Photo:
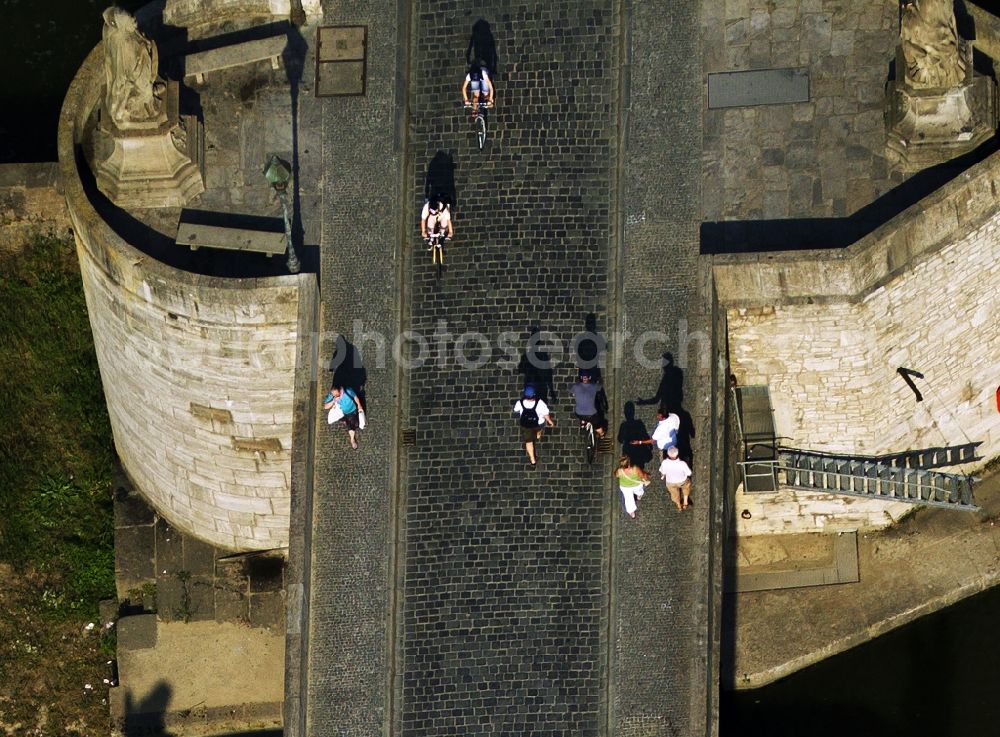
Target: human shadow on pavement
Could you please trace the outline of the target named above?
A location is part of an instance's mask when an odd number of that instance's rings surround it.
[[[451,151],[438,150],[428,165],[425,178],[424,195],[425,201],[434,196],[440,196],[455,210],[457,206],[457,193],[454,173],[457,166]]]
[[[586,315],[583,330],[574,337],[571,348],[578,371],[587,370],[591,375],[595,383],[602,381],[602,368],[608,340],[597,330],[596,315],[591,312]]]
[[[170,733],[165,730],[165,715],[172,696],[172,689],[166,681],[161,681],[146,695],[137,702],[130,690],[126,690],[125,697],[124,713],[121,725],[121,733],[126,737],[144,737],[148,735],[156,735],[160,737],[169,737]]]
[[[332,372],[331,385],[343,388],[351,388],[358,394],[367,412],[368,405],[365,393],[365,386],[367,379],[367,372],[360,352],[357,347],[341,335],[337,337],[332,358],[328,370]]]
[[[495,40],[489,22],[484,19],[478,19],[473,25],[469,42],[466,53],[467,64],[472,65],[477,59],[483,62],[491,74],[495,75],[499,74],[499,59],[497,53]]]
[[[636,404],[641,406],[655,404],[661,407],[679,407],[683,402],[683,370],[675,365],[672,353],[666,351],[662,356],[661,362],[663,373],[655,394],[651,397],[645,399],[641,398],[636,398]]]
[[[523,385],[530,385],[534,387],[539,398],[547,403],[556,399],[557,395],[553,382],[554,370],[554,363],[550,354],[546,349],[550,344],[550,334],[543,330],[537,325],[533,325],[528,339],[525,350],[520,359],[517,368],[517,372],[523,375]]]
[[[653,458],[653,446],[647,445],[631,445],[633,440],[647,440],[650,436],[648,430],[643,422],[636,417],[634,402],[626,402],[623,409],[624,419],[618,428],[617,438],[623,455],[628,457],[632,465],[643,467]]]

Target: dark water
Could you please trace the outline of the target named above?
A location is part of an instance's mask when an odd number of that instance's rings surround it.
[[[947,609],[926,617],[867,644],[823,662],[763,689],[722,695],[721,737],[923,737],[1000,737],[1000,588],[995,588]]]
[[[100,39],[103,21],[100,13],[113,2],[105,0],[0,0],[0,24],[5,36],[0,48],[0,163],[55,160],[58,115],[66,89],[82,61]],[[133,0],[118,0],[119,6],[132,11],[146,3]]]

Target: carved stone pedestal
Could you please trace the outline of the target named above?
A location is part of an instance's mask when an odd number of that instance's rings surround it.
[[[164,110],[159,119],[121,130],[103,111],[98,133],[100,144],[96,150],[108,152],[93,164],[98,188],[117,205],[123,207],[183,207],[205,190],[202,169],[203,138],[200,124],[194,116],[178,116],[178,87],[176,83],[167,83]]]
[[[996,83],[992,78],[975,74],[972,67],[971,46],[963,42],[960,47],[968,58],[965,83],[951,88],[914,88],[905,81],[894,80],[889,83],[886,116],[888,153],[895,166],[902,171],[917,171],[949,160],[972,150],[995,134],[998,122],[997,90]],[[901,71],[903,62],[901,52],[897,57],[896,69]]]

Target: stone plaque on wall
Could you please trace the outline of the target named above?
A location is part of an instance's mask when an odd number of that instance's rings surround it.
[[[317,29],[317,96],[365,95],[367,37],[367,28],[363,26],[324,26]]]

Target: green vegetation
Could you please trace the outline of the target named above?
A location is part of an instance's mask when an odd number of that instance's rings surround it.
[[[113,523],[111,489],[113,458],[112,440],[73,242],[40,238],[20,254],[0,256],[0,470],[0,561],[10,564],[16,573],[29,574],[41,587],[41,610],[54,617],[96,618],[98,600],[114,596]]]

